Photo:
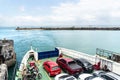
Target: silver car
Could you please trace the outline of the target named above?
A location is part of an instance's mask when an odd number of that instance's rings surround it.
[[[56,75],[54,79],[55,80],[78,80],[73,76],[69,75],[65,73],[61,73],[61,74]]]
[[[95,76],[98,76],[103,78],[107,80],[120,80],[120,75],[117,74],[113,72],[108,72],[100,71],[97,71],[93,72],[94,77]]]
[[[106,80],[106,79],[99,77],[91,75],[93,74],[84,73],[82,74],[80,74],[78,78],[78,80]]]

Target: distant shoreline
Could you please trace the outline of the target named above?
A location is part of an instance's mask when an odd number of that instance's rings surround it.
[[[62,28],[58,27],[59,28],[54,27],[48,28],[50,27],[46,27],[34,28],[25,28],[17,27],[16,30],[120,30],[120,27],[60,27]]]

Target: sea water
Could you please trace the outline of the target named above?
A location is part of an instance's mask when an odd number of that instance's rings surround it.
[[[10,39],[14,40],[14,49],[16,53],[17,57],[17,62],[20,63],[24,55],[30,48],[30,46],[34,46],[32,47],[38,51],[38,52],[43,51],[54,50],[55,47],[62,47],[75,50],[78,51],[83,52],[87,54],[94,55],[96,52],[96,48],[100,48],[104,49],[109,50],[120,53],[120,31],[104,31],[90,30],[92,31],[86,30],[15,30],[15,28],[5,27],[7,28],[0,27],[0,39],[5,39],[3,38]],[[12,70],[8,71],[11,72],[12,72]],[[10,80],[10,78],[8,79]]]

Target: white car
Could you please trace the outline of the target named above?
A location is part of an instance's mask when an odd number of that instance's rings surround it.
[[[78,80],[106,80],[100,77],[93,76],[92,74],[84,73],[82,74],[80,74],[78,78]]]
[[[120,75],[116,74],[117,73],[110,72],[98,71],[94,71],[93,74],[95,76],[101,77],[107,80],[120,80]]]
[[[107,72],[103,71],[104,70],[96,70],[98,71],[94,71],[93,74],[94,76],[98,76],[99,77]]]
[[[92,74],[84,73],[82,74],[80,74],[78,78],[78,80],[84,80],[89,77],[93,77],[93,75]]]
[[[54,79],[55,80],[78,80],[73,76],[69,75],[65,73],[61,73],[61,74],[56,75]]]
[[[107,80],[100,77],[95,77],[90,80]]]

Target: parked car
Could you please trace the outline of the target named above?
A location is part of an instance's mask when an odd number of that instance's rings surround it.
[[[94,69],[92,64],[85,59],[81,58],[77,59],[78,58],[74,59],[77,63],[78,65],[82,66],[84,72],[89,73],[91,73]]]
[[[77,80],[74,76],[66,74],[67,73],[62,73],[57,75],[56,75],[54,80]]]
[[[77,75],[83,71],[82,67],[77,64],[73,59],[69,58],[57,58],[57,61],[56,61],[61,68],[69,74],[72,75]]]
[[[78,80],[87,80],[85,79],[89,77],[93,77],[93,75],[92,74],[82,73],[84,74],[80,74],[78,78]]]
[[[107,80],[120,80],[120,75],[117,74],[113,72],[109,72],[99,71],[95,71],[94,70],[93,75],[101,77]]]
[[[101,77],[95,77],[91,79],[88,80],[107,80]]]
[[[52,61],[45,61],[43,64],[43,68],[48,72],[49,76],[54,76],[61,73],[61,70],[57,63]]]
[[[102,70],[96,70],[98,71],[94,71],[92,74],[95,76],[100,76],[105,74],[106,72]]]
[[[78,78],[78,80],[106,80],[106,79],[99,77],[93,76],[92,74],[84,73],[82,74],[80,74]]]

